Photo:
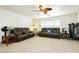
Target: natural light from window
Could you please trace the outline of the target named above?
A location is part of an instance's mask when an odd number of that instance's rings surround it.
[[[54,28],[58,27],[61,27],[61,23],[60,20],[55,20],[51,21],[42,21],[41,23],[41,27],[44,28],[50,28],[53,27],[51,28],[56,27]]]

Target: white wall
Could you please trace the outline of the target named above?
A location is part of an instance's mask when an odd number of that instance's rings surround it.
[[[78,11],[78,14],[77,17],[79,23],[79,9]]]
[[[3,33],[1,30],[2,25],[3,26],[7,26],[18,27],[30,27],[32,22],[32,19],[31,19],[27,17],[25,17],[21,15],[11,12],[6,10],[0,9],[0,43],[1,41],[1,37]]]
[[[68,24],[70,23],[74,23],[78,22],[78,18],[77,20],[78,16],[77,18],[77,13],[72,13],[74,14],[71,14],[59,16],[54,17],[44,18],[39,19],[41,23],[43,21],[47,21],[51,20],[49,21],[53,20],[51,21],[56,20],[60,20],[61,24],[61,28],[66,28],[68,31]],[[39,25],[40,25],[40,24],[39,23]]]
[[[68,24],[73,23],[77,23],[78,21],[77,17],[77,13],[73,13],[75,14],[71,14],[58,17],[61,21],[61,26],[62,28],[66,28],[68,31]]]

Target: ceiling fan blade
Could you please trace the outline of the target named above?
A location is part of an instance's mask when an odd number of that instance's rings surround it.
[[[31,10],[34,11],[41,11],[39,10],[35,9],[37,10]]]

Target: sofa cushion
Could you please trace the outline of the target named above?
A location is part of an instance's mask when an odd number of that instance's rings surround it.
[[[29,28],[23,28],[23,31],[22,32],[27,34],[27,32],[28,34],[30,30],[29,29]]]
[[[21,35],[19,35],[18,38],[22,38],[28,36],[25,34]]]

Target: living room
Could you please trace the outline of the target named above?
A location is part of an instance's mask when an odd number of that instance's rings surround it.
[[[77,5],[48,5],[43,7],[46,8],[51,8],[53,9],[49,11],[46,13],[42,13],[44,12],[39,9],[39,5],[0,5],[0,30],[1,28],[0,33],[0,52],[52,52],[50,53],[55,52],[79,52],[78,49],[79,51],[79,32],[75,37],[75,39],[73,34],[72,36],[72,33],[69,33],[72,31],[69,25],[70,24],[78,24],[78,21],[79,23],[78,17],[79,19],[79,6]],[[6,36],[8,35],[12,35],[8,32],[11,30],[14,30],[12,31],[18,35],[16,35],[15,36],[17,36],[16,39],[13,37],[13,39],[8,39],[10,38]],[[77,30],[74,31],[74,33],[79,31],[76,25],[73,29],[77,29]],[[10,44],[9,41],[6,40],[11,40]],[[28,36],[27,34],[26,36],[27,33],[24,32],[28,32]],[[3,28],[7,28],[7,30],[5,29]],[[23,34],[21,35],[18,34]],[[77,39],[76,37],[77,35]],[[2,42],[3,41],[5,42]]]

